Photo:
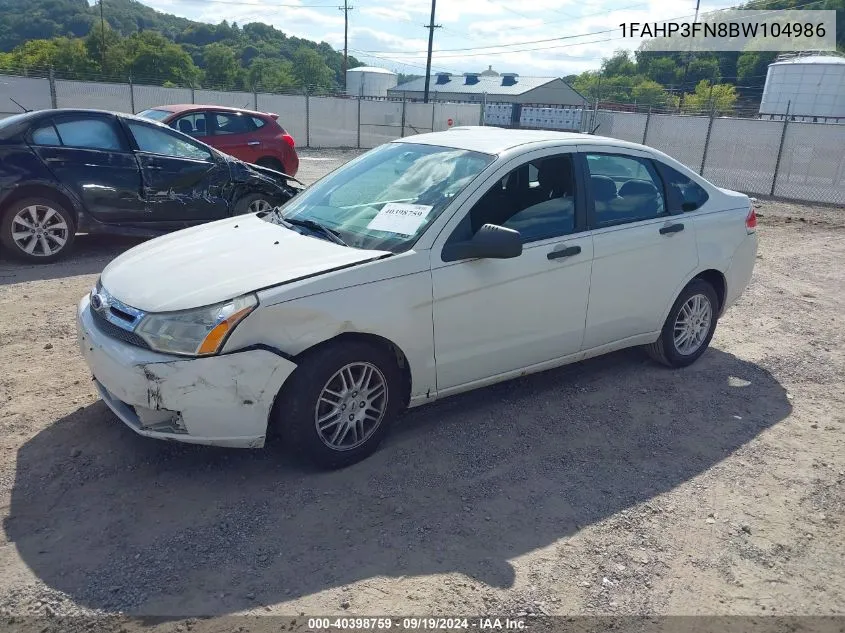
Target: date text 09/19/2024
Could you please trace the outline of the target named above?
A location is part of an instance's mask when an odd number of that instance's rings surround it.
[[[520,618],[494,617],[477,617],[473,618],[459,617],[408,617],[404,618],[352,617],[328,618],[308,618],[308,629],[313,631],[328,630],[361,630],[374,631],[394,629],[407,630],[443,630],[447,631],[486,630],[523,630],[527,628],[525,620]]]

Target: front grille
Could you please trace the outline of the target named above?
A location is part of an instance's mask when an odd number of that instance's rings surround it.
[[[122,341],[128,344],[145,349],[151,349],[145,340],[135,333],[126,330],[110,322],[98,311],[91,310],[93,317],[93,322],[101,332],[108,336]]]

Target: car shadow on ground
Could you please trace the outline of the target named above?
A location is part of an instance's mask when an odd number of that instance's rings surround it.
[[[719,462],[792,412],[783,387],[764,369],[712,348],[691,368],[675,371],[652,364],[636,349],[461,395],[406,413],[380,451],[366,461],[341,471],[319,473],[289,459],[277,445],[261,451],[238,451],[168,444],[137,437],[98,402],[58,420],[20,448],[9,516],[3,528],[24,561],[43,582],[89,607],[153,616],[215,615],[271,604],[369,578],[420,575],[459,571],[495,587],[511,587],[516,577],[510,559],[550,545],[584,527],[681,485]]]
[[[81,275],[98,273],[113,259],[130,248],[145,240],[141,238],[96,234],[90,235],[85,234],[76,236],[71,252],[64,258],[49,264],[22,262],[13,258],[6,252],[0,250],[0,285],[22,283],[40,280],[59,279]]]

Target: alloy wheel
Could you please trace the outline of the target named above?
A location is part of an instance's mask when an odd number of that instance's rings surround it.
[[[375,433],[381,423],[387,408],[387,381],[379,368],[368,362],[355,362],[346,365],[336,372],[327,382],[321,392],[316,406],[314,419],[317,432],[323,443],[334,450],[341,451],[351,450],[363,444]]]
[[[29,255],[46,257],[54,255],[63,249],[69,237],[69,227],[62,215],[54,208],[40,204],[36,204],[21,208],[12,219],[11,225],[12,239],[19,249]]]
[[[704,294],[695,294],[686,301],[677,314],[673,332],[675,349],[682,355],[689,355],[695,353],[701,346],[707,337],[711,326],[713,313],[710,301]]]

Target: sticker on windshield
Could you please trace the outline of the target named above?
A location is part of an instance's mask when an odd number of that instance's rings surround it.
[[[367,228],[380,231],[384,231],[407,236],[413,236],[422,224],[433,207],[428,205],[421,205],[402,203],[387,203],[369,223]]]

